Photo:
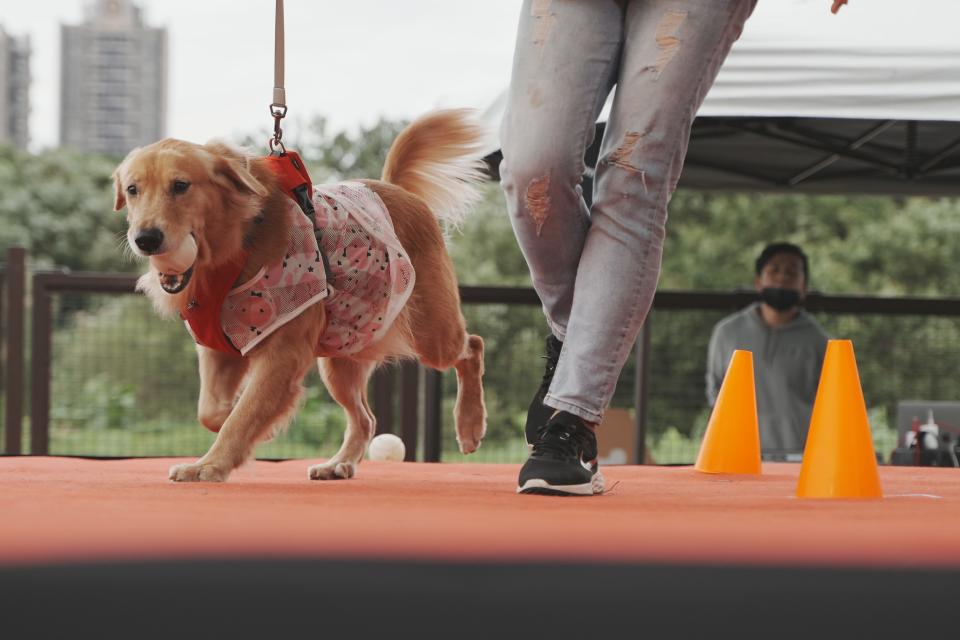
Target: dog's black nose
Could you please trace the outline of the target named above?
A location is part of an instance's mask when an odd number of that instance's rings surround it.
[[[135,242],[138,248],[148,255],[155,254],[162,245],[164,238],[162,231],[157,228],[148,228],[140,231],[135,238]]]

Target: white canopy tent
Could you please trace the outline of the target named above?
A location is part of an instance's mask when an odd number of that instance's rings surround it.
[[[760,0],[739,41],[735,44],[695,122],[681,187],[704,189],[882,193],[960,194],[960,39],[955,35],[960,18],[960,3],[952,0],[854,0],[836,16],[829,14],[829,0]],[[503,114],[505,93],[488,108],[484,118],[495,127]],[[606,110],[599,119],[597,142],[588,153],[588,165],[594,165]],[[499,154],[489,157],[494,166]]]

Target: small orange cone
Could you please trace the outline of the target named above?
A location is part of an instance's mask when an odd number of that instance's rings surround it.
[[[760,438],[756,405],[752,352],[735,349],[731,359],[707,427],[695,467],[697,471],[708,473],[737,474],[761,474]]]
[[[852,343],[850,340],[829,340],[810,423],[797,489],[797,498],[882,498],[878,468]]]

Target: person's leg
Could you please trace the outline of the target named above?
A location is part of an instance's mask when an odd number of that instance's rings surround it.
[[[595,122],[615,78],[623,31],[623,3],[612,0],[526,0],[521,11],[511,82],[501,134],[503,158],[500,168],[501,179],[511,220],[553,335],[562,340],[566,332],[577,268],[590,220],[580,187],[584,168],[584,152],[593,139]]]
[[[616,93],[598,164],[590,225],[580,259],[566,339],[545,404],[597,424],[614,393],[616,381],[649,310],[658,279],[668,203],[681,173],[693,118],[727,54],[753,8],[756,0],[634,0],[627,5],[625,38]]]

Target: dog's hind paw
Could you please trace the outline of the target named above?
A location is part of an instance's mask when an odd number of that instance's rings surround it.
[[[486,415],[485,410],[482,405],[476,411],[472,412],[461,407],[455,417],[456,437],[460,452],[464,454],[470,454],[479,449],[486,433]]]
[[[194,463],[192,464],[180,464],[172,466],[169,471],[169,479],[176,482],[224,482],[227,478],[229,473],[213,465]]]
[[[457,440],[459,449],[462,454],[469,454],[474,452],[479,449],[482,443],[482,440],[476,439],[462,439],[458,438]]]
[[[311,480],[326,480],[347,479],[353,477],[356,472],[356,467],[355,463],[330,461],[326,463],[312,466],[308,470],[308,475]]]

